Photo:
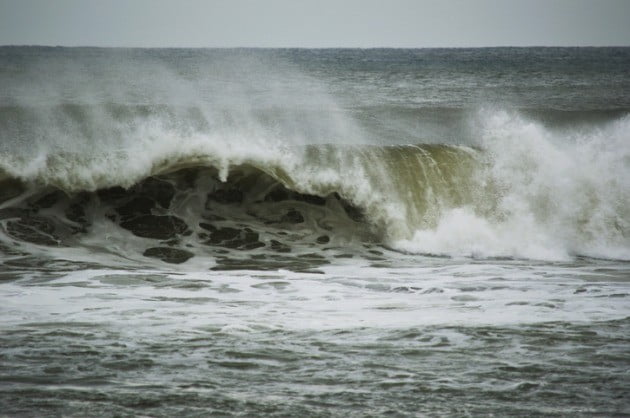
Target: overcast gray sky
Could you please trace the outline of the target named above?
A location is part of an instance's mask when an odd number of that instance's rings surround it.
[[[585,45],[630,45],[630,0],[339,0],[10,0],[0,0],[0,45],[16,44],[166,47],[452,47],[554,45],[560,46]]]

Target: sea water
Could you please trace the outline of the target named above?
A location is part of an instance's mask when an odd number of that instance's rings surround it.
[[[0,55],[0,416],[174,416],[240,415],[247,416],[621,415],[630,413],[630,48],[368,49],[135,49],[2,47]]]

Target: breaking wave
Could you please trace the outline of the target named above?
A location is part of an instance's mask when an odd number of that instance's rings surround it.
[[[369,242],[412,253],[490,257],[519,257],[539,259],[564,259],[580,255],[621,259],[630,259],[630,164],[629,117],[623,117],[601,127],[561,134],[512,112],[488,111],[478,113],[476,128],[480,147],[432,144],[414,145],[285,145],[260,138],[213,137],[194,130],[188,134],[157,124],[147,124],[134,130],[134,140],[123,142],[124,148],[71,149],[50,147],[44,151],[13,153],[6,149],[0,155],[0,167],[3,173],[1,215],[5,246],[19,241],[42,246],[71,246],[84,245],[99,246],[95,232],[116,229],[143,242],[138,252],[178,261],[203,253],[199,242],[221,250],[258,251],[288,249],[304,243],[322,245]]]

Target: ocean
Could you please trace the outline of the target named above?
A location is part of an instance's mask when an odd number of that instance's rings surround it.
[[[0,47],[0,416],[516,416],[630,416],[630,48],[338,49],[165,49]]]

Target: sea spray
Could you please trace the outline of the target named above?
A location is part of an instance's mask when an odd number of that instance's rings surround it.
[[[630,157],[630,119],[623,117],[601,128],[561,135],[514,112],[485,110],[479,113],[479,132],[484,144],[485,171],[479,180],[491,186],[484,198],[493,202],[494,209],[490,212],[482,211],[475,205],[463,205],[445,211],[436,228],[423,228],[417,231],[413,239],[400,241],[395,245],[404,250],[439,254],[522,257],[544,259],[567,259],[576,255],[626,259],[630,258],[630,167],[627,162]]]

